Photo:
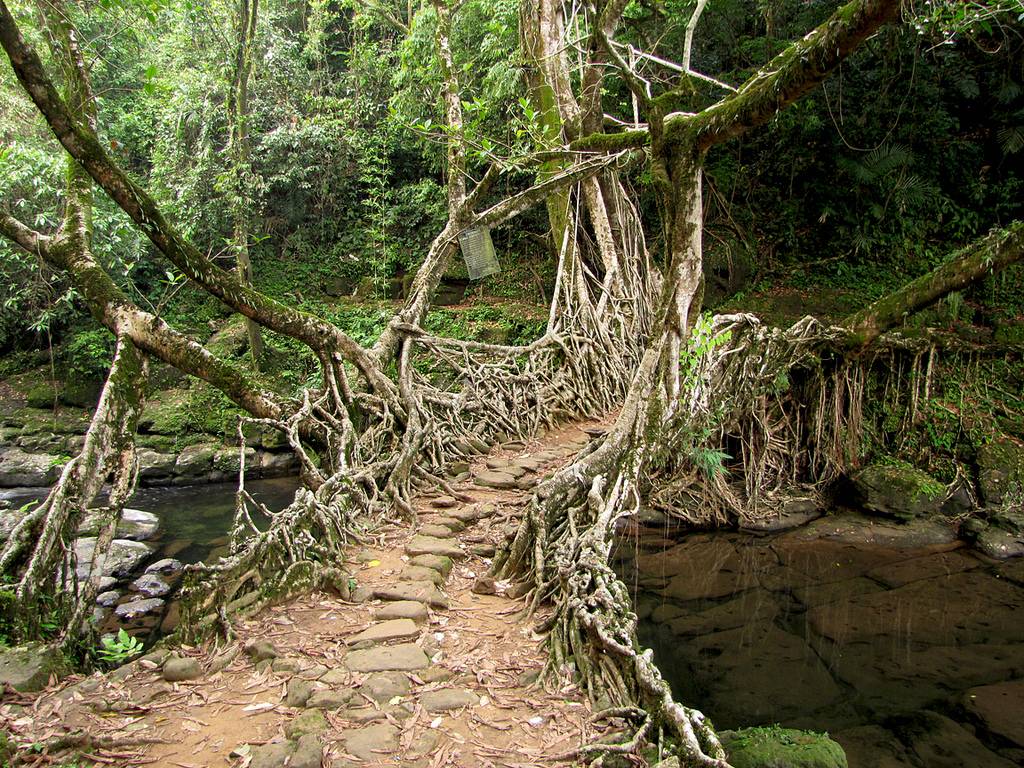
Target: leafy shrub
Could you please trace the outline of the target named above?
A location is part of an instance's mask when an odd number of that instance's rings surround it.
[[[104,329],[90,329],[74,334],[62,347],[58,355],[66,381],[70,382],[79,381],[99,381],[105,379],[113,360],[114,342],[110,333]]]

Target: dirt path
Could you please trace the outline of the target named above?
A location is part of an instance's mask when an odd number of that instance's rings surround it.
[[[546,691],[530,686],[545,661],[538,640],[511,585],[483,580],[495,547],[515,523],[538,478],[564,463],[587,442],[586,424],[557,430],[528,445],[514,444],[477,461],[457,489],[472,501],[427,495],[416,499],[419,520],[414,530],[399,525],[381,530],[374,546],[352,550],[349,565],[356,583],[352,602],[317,593],[268,610],[238,627],[239,641],[225,648],[180,648],[168,661],[156,654],[105,677],[95,676],[42,695],[15,725],[41,734],[78,727],[98,736],[155,738],[160,742],[141,747],[93,749],[96,764],[185,768],[216,766],[313,768],[321,766],[405,765],[426,767],[560,765],[553,758],[592,738],[588,708],[576,686],[567,678],[558,690]]]

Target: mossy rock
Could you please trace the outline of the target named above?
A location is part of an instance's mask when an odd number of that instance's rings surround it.
[[[31,643],[15,647],[0,653],[0,688],[7,684],[19,692],[35,692],[44,689],[49,683],[51,676],[59,679],[68,675],[71,671],[65,658],[58,648],[38,643]]]
[[[945,487],[929,475],[909,465],[903,464],[876,464],[865,468],[852,478],[866,510],[905,521],[921,516],[937,513],[941,507],[945,497]]]
[[[845,752],[841,746],[825,734],[771,726],[720,732],[719,736],[727,753],[729,763],[735,768],[848,768]]]
[[[139,420],[139,431],[144,434],[152,434],[168,436],[178,435],[185,431],[189,419],[190,399],[188,390],[167,390],[153,394],[144,405],[143,412]]]
[[[30,408],[41,409],[52,409],[55,405],[59,397],[60,392],[58,388],[52,384],[45,383],[36,385],[29,389],[26,393],[26,400],[27,404]]]
[[[210,352],[223,359],[228,359],[240,357],[248,350],[248,338],[244,318],[239,315],[235,315],[230,318],[221,329],[212,334],[205,345]]]
[[[102,390],[103,382],[91,380],[67,381],[59,396],[61,402],[69,406],[92,409],[97,405]]]
[[[1009,493],[1024,491],[1024,446],[1006,436],[1001,436],[995,440],[980,447],[977,452],[977,462],[979,470],[979,483],[982,499],[986,504],[995,505],[1002,503]]]

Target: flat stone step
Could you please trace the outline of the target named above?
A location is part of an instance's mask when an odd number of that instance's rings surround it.
[[[451,517],[459,520],[467,524],[472,524],[483,518],[489,517],[495,513],[497,509],[494,504],[486,503],[480,503],[453,510],[449,513]]]
[[[438,524],[425,524],[420,526],[417,532],[420,535],[428,537],[445,539],[450,538],[454,535],[454,531],[446,526]]]
[[[454,517],[437,517],[433,522],[437,525],[443,526],[456,533],[458,533],[466,529],[466,523]]]
[[[337,710],[348,705],[354,695],[352,690],[346,689],[341,689],[339,690],[318,690],[313,692],[306,702],[306,706],[310,708],[315,708],[323,710]]]
[[[426,622],[429,615],[427,605],[418,601],[401,600],[392,602],[373,610],[373,619],[380,621],[399,619],[409,619],[415,622]]]
[[[349,645],[353,645],[366,641],[377,643],[383,643],[396,640],[406,640],[418,637],[421,631],[414,621],[408,618],[400,618],[381,622],[373,625],[353,636],[346,638],[345,642]]]
[[[362,650],[350,651],[343,661],[350,671],[365,673],[391,671],[415,671],[427,668],[430,664],[428,657],[420,647],[411,643],[390,646],[383,646]]]
[[[444,577],[448,576],[453,566],[453,562],[451,558],[444,556],[426,554],[416,556],[410,559],[409,564],[413,566],[429,568],[439,572]]]
[[[427,604],[432,607],[448,609],[449,603],[448,598],[431,582],[400,582],[393,585],[382,586],[374,589],[374,598],[391,601],[414,601]]]
[[[475,475],[473,480],[476,485],[498,489],[512,489],[516,488],[516,482],[517,478],[505,473],[494,470],[484,470]]]
[[[456,560],[466,558],[464,550],[451,540],[441,539],[425,536],[415,535],[408,543],[405,548],[405,552],[411,557],[427,554],[446,556]]]
[[[513,460],[513,465],[519,467],[528,472],[535,472],[541,468],[545,463],[543,460],[536,457],[522,457]]]
[[[434,508],[443,509],[451,508],[457,505],[458,501],[454,497],[448,496],[441,496],[430,503]]]
[[[398,577],[400,581],[413,582],[430,582],[438,586],[442,586],[445,582],[445,578],[440,571],[421,566],[409,565],[400,573]]]
[[[432,713],[446,712],[469,706],[479,705],[479,698],[473,693],[464,689],[440,689],[423,693],[420,697],[420,701],[426,711]]]
[[[527,470],[514,461],[503,459],[498,460],[488,460],[487,465],[489,470],[505,474],[511,475],[516,478],[522,477]]]
[[[355,731],[344,737],[343,742],[347,753],[363,761],[372,762],[378,762],[384,760],[389,752],[393,752],[399,748],[398,736],[399,732],[395,726],[388,723],[381,723],[367,726]]]

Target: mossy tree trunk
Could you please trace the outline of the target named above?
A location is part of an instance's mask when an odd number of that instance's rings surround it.
[[[998,230],[963,249],[940,266],[851,316],[843,324],[850,332],[849,344],[860,346],[870,345],[884,332],[904,321],[909,315],[926,307],[952,292],[960,290],[989,275],[997,272],[1024,258],[1024,222],[1016,222],[1003,230]]]
[[[231,158],[230,203],[233,221],[232,246],[234,250],[239,278],[245,286],[252,287],[252,266],[249,247],[251,237],[252,175],[249,129],[250,113],[248,92],[253,66],[253,56],[258,18],[259,0],[238,0],[235,28],[236,44],[233,67],[227,102],[227,123],[229,134],[229,153]],[[246,318],[245,322],[250,354],[253,366],[258,369],[264,353],[263,342],[259,325],[251,318]]]

